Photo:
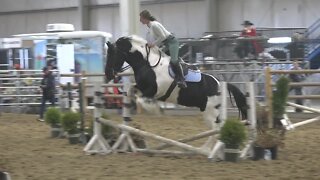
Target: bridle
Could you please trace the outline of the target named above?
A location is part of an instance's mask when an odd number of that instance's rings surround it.
[[[145,48],[147,54],[147,58],[146,59],[148,63],[149,67],[154,68],[158,66],[162,58],[162,52],[159,50],[158,49],[159,54],[159,58],[156,64],[155,65],[151,65],[149,61],[149,57],[151,50],[152,49],[148,47],[148,43],[147,45],[146,43]],[[126,65],[126,66],[120,68],[120,70],[116,72],[120,72],[120,73],[125,71],[126,70],[131,68],[131,66],[130,65]],[[127,53],[118,48],[117,49],[118,53],[119,52],[127,58],[128,54],[127,56]]]

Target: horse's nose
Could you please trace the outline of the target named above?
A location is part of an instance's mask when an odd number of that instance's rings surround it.
[[[105,71],[105,76],[108,81],[109,81],[115,78],[115,74],[113,69],[111,68],[106,68]]]

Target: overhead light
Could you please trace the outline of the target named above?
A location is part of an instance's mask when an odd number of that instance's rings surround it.
[[[290,37],[274,37],[276,38],[271,38],[266,42],[273,44],[275,44],[288,43],[292,42],[292,38]]]
[[[210,38],[214,36],[212,34],[208,34],[210,35],[207,35],[201,38]]]

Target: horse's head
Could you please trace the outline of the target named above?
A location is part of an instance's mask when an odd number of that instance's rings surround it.
[[[138,63],[137,59],[142,60],[146,59],[147,55],[146,48],[147,42],[143,39],[137,36],[131,36],[127,37],[122,37],[118,39],[115,43],[116,44],[112,44],[109,42],[107,43],[108,47],[107,57],[107,61],[105,69],[105,74],[107,79],[110,80],[114,78],[115,73],[120,72],[123,65],[125,61],[129,63],[131,65],[135,63]],[[138,62],[141,63],[141,61]]]
[[[107,42],[108,47],[107,54],[107,60],[105,68],[105,73],[107,80],[111,80],[114,79],[116,73],[121,71],[121,67],[122,67],[126,59],[126,56],[129,54],[127,53],[129,48],[130,47],[121,45],[120,47],[116,46],[119,40],[114,44],[116,45],[109,43],[111,42]]]

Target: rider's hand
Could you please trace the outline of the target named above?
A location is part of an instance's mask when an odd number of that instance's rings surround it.
[[[150,43],[148,43],[148,47],[151,48],[155,46],[154,44]]]

